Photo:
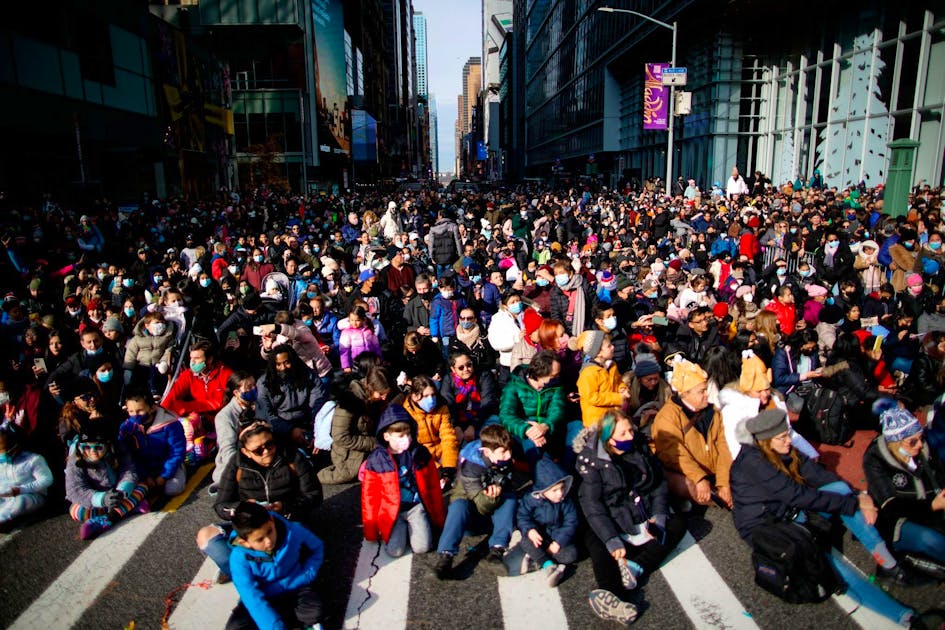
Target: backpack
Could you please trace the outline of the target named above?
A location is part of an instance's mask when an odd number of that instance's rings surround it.
[[[844,401],[841,395],[835,390],[826,387],[816,386],[809,391],[805,397],[805,405],[809,421],[809,430],[810,436],[813,440],[823,444],[834,445],[846,444],[853,435],[853,427],[844,410]]]
[[[820,541],[827,537],[816,535],[811,530],[825,526],[829,533],[829,523],[817,515],[809,515],[808,527],[793,521],[767,521],[756,528],[752,535],[752,561],[755,573],[755,584],[789,603],[822,602],[841,589],[843,584],[827,558],[826,545]]]

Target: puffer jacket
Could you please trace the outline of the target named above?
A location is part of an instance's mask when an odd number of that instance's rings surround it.
[[[577,454],[576,468],[582,480],[579,490],[580,506],[590,528],[611,552],[622,547],[621,535],[641,533],[647,520],[652,517],[663,524],[668,514],[668,484],[659,461],[653,456],[645,439],[635,439],[632,449],[619,456],[622,461],[618,464],[600,439],[596,427],[582,429],[574,440],[573,449]],[[625,470],[633,471],[633,477],[629,478]]]
[[[652,426],[652,436],[656,453],[665,468],[684,474],[692,483],[697,483],[707,476],[714,475],[717,487],[729,487],[729,475],[732,459],[725,437],[721,414],[710,407],[699,413],[715,413],[705,436],[693,426],[698,414],[687,414],[682,402],[676,397],[672,397],[660,410],[655,417]]]
[[[365,463],[361,494],[361,510],[365,541],[382,540],[388,542],[401,507],[401,491],[397,464],[383,439],[383,433],[392,424],[401,420],[401,413],[385,413],[378,425],[376,436],[379,445],[368,457]],[[410,421],[413,443],[408,450],[413,466],[413,473],[417,486],[419,498],[434,528],[442,528],[445,521],[445,510],[438,469],[434,459],[419,437],[417,424],[412,421],[412,413]]]
[[[941,393],[943,388],[939,376],[942,370],[941,361],[937,361],[925,353],[919,353],[916,357],[900,392],[900,396],[911,403],[911,407],[915,409],[932,404]]]
[[[168,324],[163,334],[156,337],[146,330],[143,319],[135,325],[133,334],[126,342],[123,365],[123,370],[132,370],[139,366],[153,367],[162,361],[171,364],[171,353],[174,343],[175,333],[172,324]]]
[[[144,479],[159,476],[166,480],[171,479],[184,461],[187,445],[184,429],[178,417],[160,406],[151,425],[145,428],[145,434],[133,434],[126,437],[125,444],[132,456],[139,478]]]
[[[499,364],[506,367],[511,367],[511,360],[512,350],[521,337],[522,333],[517,317],[505,309],[500,309],[493,317],[488,327],[488,340],[490,344],[499,354]]]
[[[563,429],[566,422],[566,402],[563,388],[559,386],[546,387],[539,391],[528,384],[525,376],[526,366],[520,366],[511,376],[503,391],[500,404],[500,416],[505,427],[511,434],[520,439],[525,438],[526,431],[530,428],[529,421],[537,422],[548,426],[550,430],[549,436]]]
[[[240,451],[227,465],[220,479],[214,509],[221,518],[229,520],[241,501],[250,500],[269,503],[282,502],[284,514],[290,519],[303,520],[308,518],[312,510],[322,503],[322,487],[307,459],[296,448],[284,449],[280,448],[270,466],[265,469]]]
[[[568,475],[548,457],[544,457],[536,463],[534,482],[534,491],[526,494],[520,499],[517,508],[517,525],[525,537],[532,528],[540,531],[562,548],[573,541],[579,522],[578,512],[572,497],[568,496],[573,484],[573,477]],[[552,503],[543,497],[541,493],[564,481],[564,499],[558,503]]]
[[[300,524],[292,523],[274,513],[278,544],[272,553],[252,550],[236,543],[237,534],[235,530],[231,533],[230,542],[232,549],[230,557],[230,568],[233,581],[241,601],[258,627],[274,630],[285,630],[286,626],[279,613],[273,607],[267,599],[295,591],[313,582],[316,578],[324,557],[324,546],[321,540]]]
[[[409,396],[401,395],[394,399],[391,404],[401,404],[416,424],[416,441],[427,448],[432,456],[444,468],[457,468],[459,455],[459,448],[454,427],[451,421],[449,408],[442,400],[438,400],[439,405],[431,412],[427,413],[413,402]]]
[[[103,508],[105,493],[115,488],[129,495],[136,487],[137,479],[131,458],[125,449],[119,445],[115,447],[114,456],[109,455],[94,463],[86,462],[74,454],[69,455],[65,473],[66,499],[72,503],[87,507]]]
[[[945,513],[932,511],[931,502],[945,487],[945,466],[932,453],[926,442],[915,459],[916,470],[911,470],[892,454],[883,435],[878,435],[871,443],[864,454],[863,465],[869,492],[879,509],[876,526],[887,542],[894,543],[900,539],[902,525],[907,521],[945,531]]]
[[[623,385],[620,374],[615,364],[607,368],[595,362],[589,362],[581,369],[577,382],[577,389],[580,396],[580,406],[583,424],[587,427],[596,425],[598,421],[607,411],[620,408],[625,400],[620,390]]]
[[[295,428],[301,428],[306,431],[311,431],[314,417],[328,399],[328,393],[324,385],[314,372],[307,370],[305,382],[298,384],[293,384],[277,379],[275,383],[270,383],[265,373],[257,382],[258,396],[255,409],[257,418],[271,423],[277,435],[284,436],[290,433]]]
[[[781,519],[789,516],[793,509],[853,515],[858,507],[856,494],[842,495],[816,489],[839,480],[835,475],[801,453],[800,473],[806,482],[803,486],[777,470],[755,445],[744,444],[732,466],[731,475],[734,506],[733,515],[736,528],[743,539],[750,543],[753,530],[768,518]]]

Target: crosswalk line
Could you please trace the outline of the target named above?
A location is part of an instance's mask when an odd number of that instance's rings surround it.
[[[757,629],[755,622],[747,615],[744,607],[739,601],[722,577],[715,569],[690,533],[687,533],[669,559],[659,570],[670,586],[675,596],[696,628]]]
[[[191,582],[192,586],[187,590],[174,610],[168,621],[169,630],[204,630],[210,628],[224,628],[233,609],[239,603],[239,596],[232,583],[222,584],[214,584],[218,569],[216,565],[211,559],[207,558]],[[210,583],[209,588],[204,588],[200,585]]]
[[[382,551],[379,544],[375,542],[362,541],[361,547],[346,610],[344,625],[344,629],[369,628],[385,628],[389,630],[400,628],[406,628],[410,589],[410,579],[413,554],[408,553],[399,558],[392,558]]]
[[[532,627],[550,630],[569,627],[558,590],[547,586],[544,573],[539,571],[520,576],[498,578],[498,589],[505,628],[509,630]]]
[[[29,607],[10,626],[13,630],[41,628],[69,628],[77,623],[85,611],[133,556],[141,545],[166,517],[167,513],[150,513],[128,519],[90,544]]]

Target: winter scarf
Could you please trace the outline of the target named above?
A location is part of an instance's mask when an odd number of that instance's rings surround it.
[[[476,380],[473,378],[465,381],[453,374],[453,383],[456,390],[455,402],[460,412],[459,423],[464,426],[468,424],[473,420],[477,419],[481,401]]]
[[[583,286],[584,280],[580,274],[574,274],[566,285],[561,290],[569,300],[573,300],[572,319],[572,331],[580,332],[585,329],[586,299]]]
[[[469,348],[472,349],[480,337],[480,330],[478,324],[468,331],[460,325],[456,327],[456,338]]]

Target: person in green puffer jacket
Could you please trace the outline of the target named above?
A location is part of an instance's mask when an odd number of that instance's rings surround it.
[[[520,445],[529,464],[534,465],[541,457],[543,452],[548,452],[553,456],[563,453],[566,419],[566,401],[563,389],[557,382],[561,371],[561,362],[553,351],[545,350],[538,353],[527,366],[523,365],[516,369],[503,391],[499,414],[503,425],[515,438]]]

